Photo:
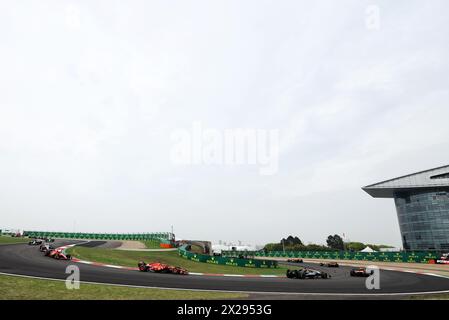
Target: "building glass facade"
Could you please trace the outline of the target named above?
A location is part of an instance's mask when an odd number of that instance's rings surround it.
[[[425,191],[402,191],[394,195],[397,212],[404,250],[426,250],[449,251],[449,190],[445,189],[438,189],[434,189]]]

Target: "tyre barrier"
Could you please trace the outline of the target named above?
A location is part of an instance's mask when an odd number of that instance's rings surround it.
[[[182,245],[178,250],[179,255],[184,258],[194,261],[219,265],[223,265],[243,267],[254,268],[278,268],[278,262],[273,260],[249,259],[235,258],[227,257],[213,256],[202,254],[198,254],[188,251],[188,245]]]
[[[367,252],[331,251],[270,251],[266,252],[262,251],[223,251],[222,256],[227,257],[237,255],[249,255],[257,257],[268,257],[291,258],[316,259],[352,260],[383,262],[397,262],[420,263],[429,263],[430,260],[437,259],[441,256],[437,253],[433,252]]]

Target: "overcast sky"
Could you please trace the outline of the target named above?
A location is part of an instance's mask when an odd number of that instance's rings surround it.
[[[449,1],[259,1],[108,1],[0,1],[0,226],[39,230],[101,232],[130,232],[169,231],[172,224],[178,237],[256,243],[274,242],[290,234],[299,236],[305,242],[324,243],[328,234],[345,233],[350,240],[400,245],[400,234],[393,199],[372,199],[360,189],[364,185],[449,163]],[[279,130],[279,164],[276,174],[262,175],[256,165],[175,165],[170,158],[173,131],[190,130],[194,123],[222,132],[227,129]]]

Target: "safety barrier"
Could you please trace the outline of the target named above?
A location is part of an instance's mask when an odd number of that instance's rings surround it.
[[[427,263],[432,259],[440,258],[438,254],[433,252],[375,252],[371,253],[367,252],[332,251],[288,251],[284,252],[280,251],[271,251],[267,252],[261,251],[255,251],[251,252],[247,251],[223,251],[222,255],[226,257],[238,255],[249,255],[257,257],[276,257],[293,258],[316,259],[354,260],[386,262],[398,262],[421,263]]]
[[[164,242],[172,238],[172,234],[168,232],[152,233],[132,233],[122,234],[100,233],[91,233],[69,232],[61,232],[39,231],[25,231],[24,235],[31,237],[46,238],[55,238],[78,239],[103,240],[134,240],[143,241],[154,240],[160,242]]]
[[[193,261],[213,264],[220,265],[236,266],[240,267],[261,268],[277,268],[278,266],[277,261],[270,260],[250,259],[233,258],[213,256],[201,254],[196,254],[188,251],[187,249],[188,245],[183,245],[178,250],[179,255],[185,258]]]

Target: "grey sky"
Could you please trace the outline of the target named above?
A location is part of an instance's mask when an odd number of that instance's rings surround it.
[[[448,1],[438,1],[306,1],[0,1],[0,226],[30,229],[73,230],[93,232],[124,232],[169,231],[172,223],[179,237],[259,243],[278,240],[288,234],[298,235],[303,241],[322,242],[331,233],[346,233],[351,240],[400,245],[400,236],[393,200],[372,199],[359,188],[378,181],[449,163],[449,44]],[[254,166],[175,166],[170,162],[171,134],[174,130],[190,128],[195,121],[219,130],[234,128],[279,129],[281,147],[278,174],[263,177]],[[374,30],[366,27],[366,8],[375,4],[380,10],[380,29]]]

